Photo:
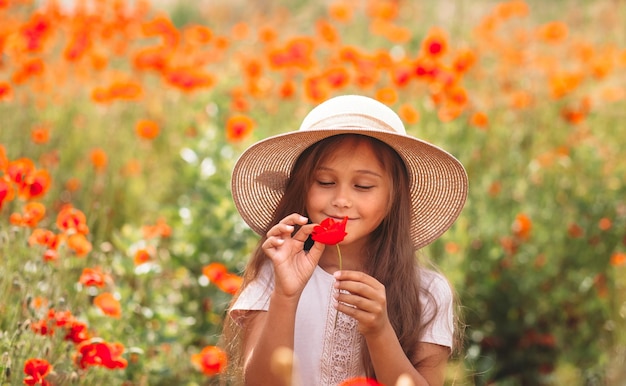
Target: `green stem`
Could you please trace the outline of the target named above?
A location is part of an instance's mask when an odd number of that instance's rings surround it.
[[[338,253],[338,261],[339,269],[341,272],[342,268],[342,257],[339,245],[340,244],[336,244],[337,249]],[[336,329],[338,316],[338,310],[335,315],[334,325],[334,329]]]
[[[336,244],[337,249],[338,253],[339,261],[339,270],[342,270],[342,257],[340,249],[339,244]]]

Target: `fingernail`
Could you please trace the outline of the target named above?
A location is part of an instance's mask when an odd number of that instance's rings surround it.
[[[307,222],[308,220],[308,218],[303,216],[301,216],[300,219],[301,222]]]
[[[290,225],[287,225],[286,227],[288,231],[292,231],[294,230],[294,226]]]

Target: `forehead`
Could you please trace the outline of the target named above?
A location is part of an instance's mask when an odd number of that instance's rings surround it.
[[[383,170],[386,170],[385,165],[383,151],[380,146],[375,146],[373,141],[360,137],[344,137],[337,140],[321,157],[318,167],[334,163],[356,163]]]

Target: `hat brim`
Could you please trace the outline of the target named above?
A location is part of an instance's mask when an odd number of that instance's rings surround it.
[[[409,177],[411,204],[411,237],[415,248],[419,249],[431,243],[449,229],[458,217],[466,201],[468,189],[468,177],[462,164],[453,156],[437,146],[413,137],[373,128],[356,127],[352,128],[319,127],[314,130],[304,130],[277,135],[258,142],[247,149],[237,161],[233,169],[231,186],[234,203],[242,218],[252,230],[263,236],[271,224],[273,213],[282,197],[285,185],[295,161],[305,149],[322,139],[341,134],[357,134],[366,135],[380,140],[396,150],[406,165]]]

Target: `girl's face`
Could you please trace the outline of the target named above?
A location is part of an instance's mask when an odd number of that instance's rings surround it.
[[[317,169],[313,171],[313,182],[307,196],[306,207],[309,218],[316,224],[328,217],[341,220],[348,215],[348,221],[346,229],[347,235],[341,244],[346,245],[365,241],[366,237],[378,227],[388,212],[390,205],[391,179],[388,172],[383,166],[371,145],[367,141],[351,139],[345,141],[326,159],[322,160]]]

